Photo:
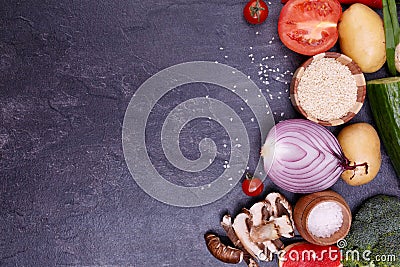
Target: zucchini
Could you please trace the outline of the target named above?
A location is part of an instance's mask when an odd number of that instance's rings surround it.
[[[388,77],[390,78],[385,78],[373,80],[367,82],[367,93],[371,108],[374,120],[377,126],[379,134],[386,150],[386,151],[390,158],[398,177],[400,177],[400,77]]]

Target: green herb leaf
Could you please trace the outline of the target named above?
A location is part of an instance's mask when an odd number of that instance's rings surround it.
[[[395,49],[397,44],[395,40],[399,40],[399,25],[397,17],[397,11],[396,6],[393,2],[393,0],[383,0],[383,16],[385,33],[386,47],[386,56],[388,68],[391,75],[395,76],[397,72],[395,65]],[[393,23],[391,14],[396,14],[395,19],[395,26]],[[388,1],[391,3],[389,7]],[[392,10],[390,11],[390,7]]]

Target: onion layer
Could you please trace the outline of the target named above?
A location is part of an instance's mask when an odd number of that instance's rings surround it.
[[[291,119],[280,122],[273,127],[269,133],[263,146],[261,154],[263,158],[265,171],[274,183],[280,187],[288,191],[298,193],[310,193],[324,190],[332,186],[338,179],[344,170],[352,169],[356,166],[349,166],[349,160],[345,157],[339,144],[335,136],[328,130],[324,127],[308,120],[300,119]]]

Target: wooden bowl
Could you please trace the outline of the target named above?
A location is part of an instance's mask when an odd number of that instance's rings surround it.
[[[344,199],[338,194],[331,190],[327,190],[306,195],[300,198],[297,202],[294,209],[294,222],[297,229],[301,236],[307,241],[314,244],[321,245],[331,245],[344,238],[348,233],[350,229],[352,217],[350,208]],[[311,210],[317,205],[324,202],[335,202],[341,207],[343,216],[343,222],[339,230],[337,231],[329,237],[324,238],[320,237],[314,235],[309,231],[307,223]]]
[[[290,89],[290,96],[292,104],[297,111],[305,117],[310,120],[322,125],[327,126],[334,126],[342,124],[347,122],[355,116],[360,110],[364,102],[366,95],[366,82],[363,73],[357,64],[350,58],[342,54],[333,52],[326,52],[324,53],[318,54],[310,58],[299,67],[294,74],[291,82]],[[343,116],[343,117],[327,121],[320,120],[306,113],[302,107],[298,98],[298,87],[300,80],[303,75],[305,70],[313,61],[324,57],[329,58],[335,58],[339,62],[348,67],[355,79],[357,87],[357,98],[356,102],[346,115]]]

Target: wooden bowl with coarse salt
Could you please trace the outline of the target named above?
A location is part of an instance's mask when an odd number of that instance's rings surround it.
[[[344,124],[353,118],[361,109],[365,99],[366,93],[366,83],[364,75],[360,68],[352,59],[345,55],[334,52],[325,52],[314,56],[305,61],[295,72],[290,85],[290,95],[291,101],[295,109],[306,118],[321,125],[328,126],[334,126]]]
[[[347,203],[343,197],[337,193],[331,190],[327,190],[302,196],[297,202],[294,208],[293,217],[296,229],[305,240],[316,245],[332,245],[336,243],[339,245],[349,232],[351,226],[352,216],[351,211]]]

